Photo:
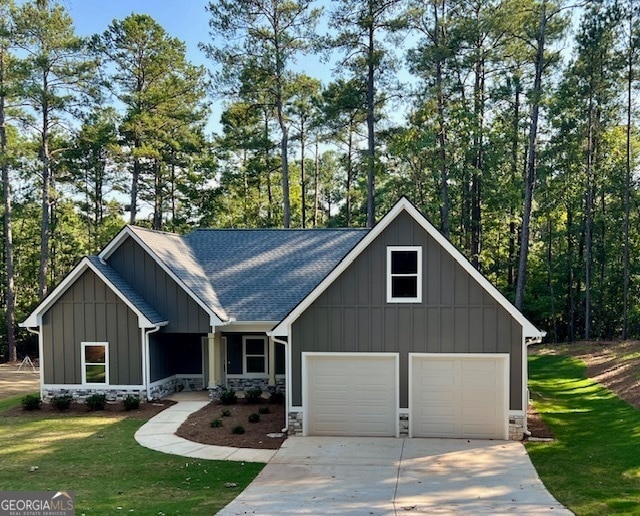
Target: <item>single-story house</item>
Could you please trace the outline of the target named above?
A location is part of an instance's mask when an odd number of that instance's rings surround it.
[[[404,197],[371,229],[204,229],[182,236],[127,225],[97,256],[85,257],[21,325],[39,335],[42,397],[46,398],[65,392],[80,398],[98,391],[116,399],[131,393],[154,400],[180,389],[208,389],[214,398],[221,389],[245,390],[251,388],[286,392],[288,431],[303,435],[483,437],[520,439],[526,429],[527,387],[526,343],[544,336]]]

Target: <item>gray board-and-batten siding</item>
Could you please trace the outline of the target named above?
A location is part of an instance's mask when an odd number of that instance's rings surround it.
[[[59,299],[43,315],[42,331],[44,374],[44,384],[82,384],[82,357],[81,342],[109,342],[109,383],[113,385],[139,385],[143,383],[142,366],[141,331],[138,324],[138,317],[92,270],[87,269]]]
[[[203,308],[186,293],[156,262],[139,244],[130,237],[123,242],[107,260],[108,264],[162,315],[170,323],[163,328],[163,333],[192,333],[205,334],[210,332],[210,318]]]
[[[311,305],[292,325],[292,404],[302,405],[301,352],[400,352],[400,408],[408,408],[408,352],[438,353],[510,353],[510,410],[522,410],[522,326],[473,278],[408,214],[402,212]],[[422,303],[386,303],[386,246],[422,246]]]

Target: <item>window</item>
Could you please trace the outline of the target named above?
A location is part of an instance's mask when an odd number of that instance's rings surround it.
[[[82,342],[82,384],[96,384],[109,385],[108,347],[108,343],[104,343]]]
[[[421,302],[422,298],[422,248],[415,246],[391,246],[387,248],[387,302],[399,303],[406,302]]]
[[[266,337],[243,336],[244,358],[244,374],[251,374],[260,373],[264,374],[268,373],[267,368],[267,341]]]

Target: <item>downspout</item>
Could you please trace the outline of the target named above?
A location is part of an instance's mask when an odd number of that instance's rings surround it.
[[[541,343],[543,339],[547,334],[545,331],[541,331],[538,336],[532,337],[524,337],[525,345],[525,351],[523,359],[524,364],[523,365],[524,369],[523,371],[526,375],[526,403],[524,409],[523,431],[524,435],[530,437],[532,432],[528,430],[528,422],[527,418],[528,406],[530,402],[530,397],[528,385],[528,366],[527,362],[528,356],[528,346]]]
[[[277,338],[272,332],[266,332],[266,335],[270,338],[275,342],[283,345],[288,348],[288,342]],[[288,410],[285,410],[285,426],[281,430],[282,433],[288,433]],[[288,378],[290,374],[288,360],[287,362],[286,367],[286,374]],[[287,393],[287,400],[286,404],[287,406],[290,393]],[[285,409],[288,408],[286,405]]]
[[[42,354],[43,356],[43,346],[41,330],[41,326],[39,326],[37,330],[27,327],[26,328],[28,332],[38,335],[39,366],[40,391],[40,398],[42,399],[44,391],[43,386],[44,386],[43,365]]]
[[[146,379],[145,379],[147,395],[147,400],[150,401],[151,400],[150,391],[150,382],[151,384],[150,375],[150,342],[149,335],[156,332],[160,330],[161,326],[156,326],[147,331],[144,332],[144,343],[145,347],[144,351],[143,360],[144,364],[143,365],[145,373]]]

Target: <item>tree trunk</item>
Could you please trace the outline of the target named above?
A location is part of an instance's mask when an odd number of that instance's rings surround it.
[[[130,199],[130,217],[129,224],[135,225],[136,217],[137,207],[138,185],[140,176],[141,168],[141,164],[139,158],[135,157],[133,164],[132,178]],[[133,144],[135,148],[138,144]]]
[[[301,149],[301,215],[302,228],[306,228],[306,188],[305,165],[305,135],[304,118],[301,118],[301,129],[300,133]]]
[[[512,131],[511,166],[511,171],[512,175],[511,180],[514,186],[517,185],[518,179],[519,162],[518,151],[520,145],[519,136],[520,100],[521,88],[521,83],[518,77],[514,77],[515,86],[514,105],[514,115]],[[508,266],[508,284],[509,288],[513,287],[515,276],[516,244],[517,232],[515,220],[515,207],[510,203],[509,221]]]
[[[446,160],[446,133],[444,109],[445,104],[443,86],[442,60],[438,51],[438,57],[436,61],[436,77],[437,99],[438,123],[438,146],[440,166],[441,226],[441,231],[448,240],[450,237],[449,203],[448,180],[448,172]],[[437,2],[433,2],[434,24],[434,48],[440,49],[440,40],[441,32],[445,30],[440,26]],[[443,17],[445,12],[445,0],[443,0],[442,5]]]
[[[43,106],[43,111],[41,141],[42,181],[41,216],[41,241],[40,250],[41,254],[39,272],[38,295],[40,300],[44,299],[47,293],[47,281],[50,255],[49,251],[51,192],[51,168],[48,137],[49,133],[48,106]]]
[[[631,181],[632,168],[631,163],[631,133],[633,109],[633,100],[632,96],[634,76],[634,61],[633,14],[629,13],[629,52],[627,58],[627,88],[626,123],[625,136],[626,140],[625,173],[624,218],[623,279],[623,306],[622,339],[627,339],[629,306],[630,266],[630,254],[629,245],[630,241],[629,237],[630,231],[630,203]]]
[[[374,79],[375,63],[374,34],[373,13],[375,1],[369,0],[369,8],[370,22],[368,38],[367,59],[368,70],[367,75],[367,89],[366,93],[367,111],[366,119],[368,136],[367,159],[367,227],[371,228],[375,223],[375,116],[375,86]]]
[[[544,55],[546,24],[546,0],[543,0],[541,8],[535,66],[535,75],[532,96],[529,137],[527,153],[527,171],[525,177],[523,214],[519,258],[517,282],[516,287],[515,305],[520,311],[522,308],[526,279],[530,232],[531,215],[535,184],[537,152],[537,137],[540,105],[542,92],[542,73],[544,66]]]
[[[348,145],[347,150],[347,166],[346,189],[346,226],[350,227],[352,223],[352,201],[351,203],[352,195],[351,190],[353,178],[353,165],[352,161],[353,145],[353,134],[352,127],[349,125]]]
[[[5,303],[6,307],[5,316],[7,331],[8,355],[8,361],[13,362],[17,361],[17,355],[15,333],[15,297],[14,274],[14,253],[12,235],[12,203],[11,184],[9,176],[9,166],[7,160],[7,142],[5,112],[5,95],[0,93],[0,159],[4,199],[4,226],[5,248]],[[5,60],[6,56],[4,50],[0,48],[0,91],[4,92],[5,76]]]
[[[314,172],[314,207],[313,224],[314,228],[317,227],[318,221],[319,194],[319,172],[320,174],[319,165],[319,143],[316,135],[315,145]]]
[[[584,339],[589,340],[591,336],[591,277],[592,247],[592,233],[593,215],[592,211],[593,199],[592,185],[593,181],[592,177],[593,171],[593,140],[594,136],[593,131],[593,98],[590,98],[589,104],[587,146],[586,182],[585,211],[585,250],[586,254],[585,261],[585,326]]]

